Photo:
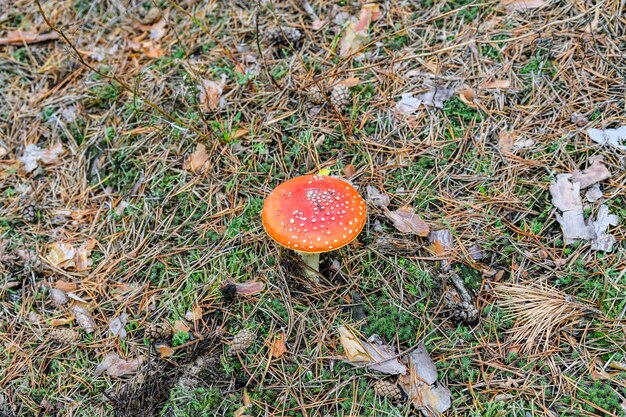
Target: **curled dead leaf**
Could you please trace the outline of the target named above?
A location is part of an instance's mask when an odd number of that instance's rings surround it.
[[[59,39],[59,35],[57,32],[53,32],[42,34],[36,32],[26,31],[22,31],[19,30],[15,31],[9,31],[6,37],[0,39],[0,45],[14,45],[31,44],[50,41]]]
[[[46,165],[52,164],[57,162],[59,157],[64,151],[63,147],[60,142],[45,149],[40,148],[34,144],[27,145],[24,150],[24,155],[18,158],[23,164],[23,168],[25,172],[29,173],[33,171],[38,167],[40,162]]]
[[[194,306],[191,311],[186,312],[185,317],[186,320],[191,321],[196,321],[202,319],[203,313],[203,308],[199,306]]]
[[[204,172],[206,169],[208,164],[209,156],[206,150],[206,146],[203,144],[197,144],[195,151],[188,157],[184,163],[183,168],[186,170],[196,174]]]
[[[350,23],[345,30],[344,35],[340,43],[340,56],[345,57],[357,52],[367,41],[370,24],[381,16],[380,6],[376,3],[368,3],[362,6],[358,21]]]
[[[211,112],[216,110],[224,105],[224,101],[222,97],[223,90],[226,83],[227,78],[223,73],[220,81],[204,80],[206,79],[201,80],[201,84],[199,87],[199,103],[202,110],[206,112]]]
[[[109,376],[114,377],[119,377],[136,372],[143,363],[143,357],[141,356],[125,360],[120,358],[118,354],[110,351],[96,368],[94,373],[96,377],[99,376],[106,371]]]
[[[338,330],[340,337],[340,341],[342,345],[348,361],[353,362],[369,362],[371,359],[365,348],[361,342],[349,329],[344,326],[340,326]]]
[[[71,308],[74,315],[79,326],[83,328],[86,333],[90,333],[94,331],[97,327],[96,323],[89,311],[89,310],[84,307],[77,305]]]
[[[394,223],[394,227],[399,231],[405,233],[415,234],[422,237],[428,236],[430,229],[428,225],[409,207],[402,207],[394,211],[388,211],[384,214]]]

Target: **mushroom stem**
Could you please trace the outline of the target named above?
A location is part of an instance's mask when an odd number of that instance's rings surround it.
[[[317,272],[319,272],[319,258],[320,254],[318,253],[311,253],[297,252],[300,256],[306,265],[310,267],[312,269]]]

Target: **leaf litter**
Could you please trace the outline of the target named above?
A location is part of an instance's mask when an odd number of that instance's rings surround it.
[[[58,162],[59,156],[63,154],[64,150],[63,146],[59,143],[43,149],[34,144],[30,144],[25,147],[23,155],[18,158],[23,164],[23,170],[27,173],[32,172],[39,167],[39,162],[45,165],[49,165]]]
[[[371,370],[387,374],[394,375],[404,374],[407,370],[406,366],[399,361],[396,349],[392,346],[386,344],[375,334],[366,341],[359,339],[351,330],[344,326],[340,326],[338,329],[340,340],[347,358],[348,363],[355,366],[363,366]]]
[[[596,129],[592,128],[587,131],[589,138],[595,142],[601,145],[608,145],[612,147],[621,151],[626,151],[626,126],[622,126],[615,129],[604,129],[606,130]]]
[[[577,170],[569,174],[558,174],[555,180],[550,185],[550,190],[553,205],[561,212],[556,212],[556,217],[562,229],[566,246],[573,243],[580,239],[591,241],[591,249],[607,252],[611,252],[616,241],[615,237],[607,233],[608,226],[618,226],[618,217],[614,214],[610,214],[607,206],[603,204],[599,208],[597,218],[585,221],[583,201],[581,195],[581,190],[589,187],[611,176],[610,171],[605,167],[602,157],[590,158],[591,163],[587,169],[581,171]]]

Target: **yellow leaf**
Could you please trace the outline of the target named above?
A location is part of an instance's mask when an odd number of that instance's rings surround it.
[[[324,168],[320,170],[317,175],[326,176],[330,175],[331,171],[330,169]]]

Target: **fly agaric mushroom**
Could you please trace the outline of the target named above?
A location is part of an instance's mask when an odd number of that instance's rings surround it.
[[[319,271],[319,253],[331,251],[351,243],[363,229],[366,221],[366,208],[364,200],[350,184],[338,178],[322,175],[304,175],[287,181],[275,188],[265,200],[262,212],[262,222],[267,233],[279,244],[298,253],[310,268]]]

